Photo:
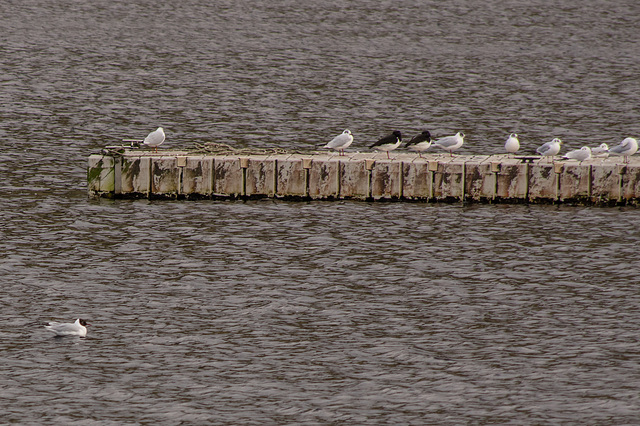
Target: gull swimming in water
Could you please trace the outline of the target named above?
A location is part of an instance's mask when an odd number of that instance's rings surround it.
[[[45,329],[54,333],[58,336],[76,336],[85,337],[87,333],[87,329],[86,327],[90,325],[85,320],[81,319],[77,319],[74,323],[65,323],[51,322],[45,325]]]
[[[400,146],[402,139],[401,132],[396,130],[392,133],[384,137],[373,144],[368,148],[373,148],[377,150],[386,151],[388,159],[390,157],[388,152],[394,150]]]
[[[638,150],[638,144],[636,139],[629,137],[627,137],[617,146],[609,149],[609,153],[615,155],[620,156],[624,156],[624,162],[627,163],[629,162],[629,156],[635,154]]]
[[[520,144],[518,139],[518,135],[514,133],[512,133],[506,141],[505,146],[505,150],[509,153],[515,154],[519,149],[520,148]]]
[[[432,142],[431,136],[429,131],[424,131],[413,138],[408,142],[407,141],[406,147],[414,151],[418,152],[421,158],[421,153],[428,149],[431,146]]]
[[[457,150],[463,145],[465,136],[463,132],[459,132],[455,134],[457,135],[444,137],[433,142],[437,146],[449,152],[452,157],[453,155],[453,151]]]
[[[586,160],[590,159],[592,155],[591,148],[587,146],[583,146],[581,149],[568,152],[563,156],[563,158],[570,159],[575,159],[579,161],[581,163]]]
[[[544,157],[553,157],[559,153],[562,142],[559,138],[555,138],[550,142],[548,142],[539,147],[536,151],[539,154]]]
[[[333,149],[339,151],[339,155],[344,155],[344,150],[351,145],[353,141],[353,137],[350,130],[346,129],[343,133],[337,136],[323,147],[324,148]]]
[[[601,143],[598,147],[594,148],[591,149],[592,157],[605,157],[605,158],[609,156],[609,148],[607,144],[605,143]]]
[[[161,127],[152,132],[144,139],[143,143],[153,148],[154,148],[154,152],[157,152],[157,147],[163,143],[165,139],[165,134],[162,127]]]

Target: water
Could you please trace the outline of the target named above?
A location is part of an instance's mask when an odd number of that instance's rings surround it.
[[[3,422],[59,424],[148,423],[288,424],[635,423],[638,417],[640,308],[637,209],[577,208],[546,206],[478,206],[348,202],[340,203],[111,201],[86,199],[86,155],[123,138],[143,137],[160,124],[167,130],[167,147],[180,148],[201,141],[217,141],[245,147],[313,148],[350,127],[358,150],[396,128],[410,135],[426,128],[438,136],[462,130],[468,135],[464,153],[499,152],[508,133],[516,131],[526,151],[559,136],[573,149],[583,144],[615,143],[640,133],[637,30],[640,7],[634,2],[447,2],[222,2],[186,1],[175,5],[146,1],[30,1],[0,3],[2,33],[0,75],[0,270],[2,277],[0,324],[0,395]],[[87,338],[54,338],[40,326],[45,320],[71,321],[79,316],[92,322]]]

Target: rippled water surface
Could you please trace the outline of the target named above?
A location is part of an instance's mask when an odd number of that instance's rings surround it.
[[[637,25],[640,9],[636,1],[530,1],[372,2],[207,1],[159,2],[9,0],[0,4],[0,273],[0,399],[3,422],[52,424],[203,423],[233,424],[636,423],[640,409],[640,310],[639,209],[344,202],[288,203],[270,200],[243,202],[198,201],[182,202],[88,200],[85,187],[85,157],[105,145],[143,136],[160,124],[166,128],[169,149],[204,141],[217,141],[243,147],[313,148],[349,127],[355,135],[353,149],[361,149],[396,127],[408,135],[426,128],[439,136],[462,130],[468,135],[463,153],[499,152],[508,132],[519,132],[525,151],[558,136],[572,148],[640,135]],[[79,316],[90,321],[88,338],[54,338],[41,325],[48,320],[71,321]]]

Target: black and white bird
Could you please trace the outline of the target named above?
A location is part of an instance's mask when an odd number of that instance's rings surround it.
[[[437,146],[449,152],[451,156],[453,156],[453,152],[463,146],[465,136],[463,132],[457,132],[456,135],[444,137],[433,142]]]
[[[157,152],[157,147],[163,143],[165,139],[165,134],[162,127],[161,127],[152,132],[144,139],[143,143],[153,148],[154,148],[154,152]]]
[[[559,138],[555,138],[550,142],[548,142],[540,146],[536,151],[538,153],[542,156],[551,158],[559,153],[561,146],[562,142]]]
[[[587,146],[583,146],[581,149],[570,151],[566,153],[563,157],[563,158],[568,159],[573,159],[577,160],[581,163],[586,160],[590,159],[592,155],[591,148]]]
[[[520,146],[519,140],[518,139],[518,135],[514,133],[512,133],[508,138],[505,143],[505,150],[509,153],[514,154],[519,150]]]
[[[431,147],[432,141],[431,136],[429,131],[424,131],[419,134],[406,143],[406,147],[418,153],[421,158],[421,153]]]
[[[620,156],[624,156],[624,162],[627,163],[629,162],[629,156],[635,154],[638,150],[638,144],[636,139],[630,137],[626,137],[619,145],[609,149],[609,154]]]
[[[401,132],[396,130],[392,133],[384,137],[373,144],[368,148],[373,148],[382,151],[386,151],[388,159],[390,157],[388,152],[394,150],[399,147],[402,141],[402,137]]]
[[[343,133],[337,136],[323,147],[324,148],[333,149],[339,151],[339,155],[343,155],[345,149],[351,145],[353,141],[353,136],[350,130],[346,129]]]
[[[90,325],[84,320],[79,318],[73,323],[65,323],[51,322],[45,325],[45,329],[54,333],[58,336],[76,336],[85,337],[87,333],[87,329],[86,327]]]

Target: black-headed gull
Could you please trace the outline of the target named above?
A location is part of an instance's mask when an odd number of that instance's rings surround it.
[[[154,148],[154,152],[157,152],[157,147],[163,143],[165,139],[165,134],[162,127],[161,127],[152,132],[144,139],[143,143],[153,148]]]
[[[400,146],[402,139],[401,132],[396,130],[392,133],[384,137],[368,147],[373,148],[377,150],[386,151],[387,153],[387,157],[390,158],[389,151],[394,150]]]
[[[520,146],[519,140],[518,139],[518,135],[514,133],[512,133],[508,138],[505,143],[505,150],[509,153],[514,154],[519,150]]]
[[[566,153],[563,157],[563,158],[569,159],[573,159],[577,160],[581,163],[586,160],[590,159],[592,154],[591,152],[591,148],[587,146],[584,146],[580,149],[571,151]]]
[[[65,323],[51,322],[45,325],[45,329],[54,333],[58,336],[76,336],[85,337],[87,333],[87,329],[86,327],[90,325],[85,320],[81,319],[77,319],[74,323]]]
[[[601,143],[598,147],[594,148],[591,149],[592,157],[608,157],[609,153],[609,148],[607,144],[605,143]]]
[[[550,142],[548,142],[537,148],[536,152],[540,154],[541,156],[546,157],[552,157],[558,154],[560,150],[562,142],[559,138],[555,138]]]
[[[433,142],[437,146],[449,152],[452,157],[453,155],[453,151],[457,150],[463,145],[465,136],[463,132],[457,132],[456,135],[444,137]]]
[[[351,145],[353,141],[353,137],[350,130],[346,129],[343,133],[337,136],[323,147],[324,148],[333,149],[339,151],[339,155],[343,155],[345,149]]]
[[[617,146],[609,149],[609,153],[615,155],[620,156],[624,156],[624,162],[629,163],[629,156],[635,154],[638,150],[638,144],[636,139],[629,137],[627,137]]]
[[[419,153],[420,158],[421,157],[421,153],[428,149],[431,146],[432,142],[431,136],[429,131],[423,131],[408,142],[407,142],[405,146],[410,149]]]

